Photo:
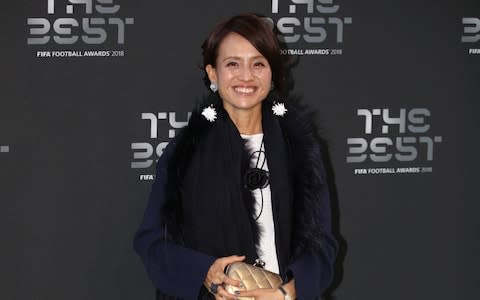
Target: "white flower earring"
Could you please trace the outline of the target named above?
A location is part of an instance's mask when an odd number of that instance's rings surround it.
[[[210,85],[210,90],[214,93],[218,91],[218,87],[216,83],[212,82]]]
[[[287,110],[284,103],[278,102],[274,102],[274,105],[272,107],[273,114],[277,116],[282,116],[282,117],[286,114]]]
[[[213,105],[211,105],[203,109],[202,113],[201,113],[204,118],[210,122],[214,122],[215,121],[217,117],[217,113]]]

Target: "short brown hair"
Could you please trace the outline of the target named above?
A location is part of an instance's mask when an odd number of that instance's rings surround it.
[[[203,53],[203,65],[204,69],[209,64],[215,67],[219,46],[225,37],[230,33],[234,32],[240,35],[250,42],[267,60],[272,71],[272,79],[275,88],[279,91],[284,91],[285,86],[284,63],[281,55],[279,42],[275,33],[272,28],[274,24],[270,25],[266,19],[254,14],[241,14],[216,24],[202,45]],[[210,83],[207,75],[204,79],[208,87]]]

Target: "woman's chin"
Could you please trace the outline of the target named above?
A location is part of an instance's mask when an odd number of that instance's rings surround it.
[[[249,102],[238,102],[232,105],[233,104],[230,104],[226,106],[224,105],[225,108],[228,112],[229,110],[229,109],[237,111],[252,112],[253,112],[261,106],[261,101],[256,101],[255,103]]]

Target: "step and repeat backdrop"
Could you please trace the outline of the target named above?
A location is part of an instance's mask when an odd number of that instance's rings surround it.
[[[281,33],[286,46],[281,52],[295,60],[293,92],[317,111],[317,121],[329,145],[335,230],[341,245],[336,278],[327,298],[339,300],[454,299],[471,300],[480,298],[479,264],[480,240],[479,154],[480,106],[480,1],[472,0],[385,1],[381,0],[253,0],[231,1],[26,0],[1,2],[0,168],[0,266],[0,299],[88,300],[93,299],[154,299],[154,289],[132,247],[132,237],[141,219],[154,175],[155,163],[169,141],[187,121],[194,102],[207,92],[202,80],[200,44],[217,21],[242,12],[255,12],[269,17]]]

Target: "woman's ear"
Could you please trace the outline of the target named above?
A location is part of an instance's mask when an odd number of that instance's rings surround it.
[[[205,70],[210,81],[212,83],[218,84],[217,80],[217,76],[215,68],[210,64],[208,64],[205,68]]]

